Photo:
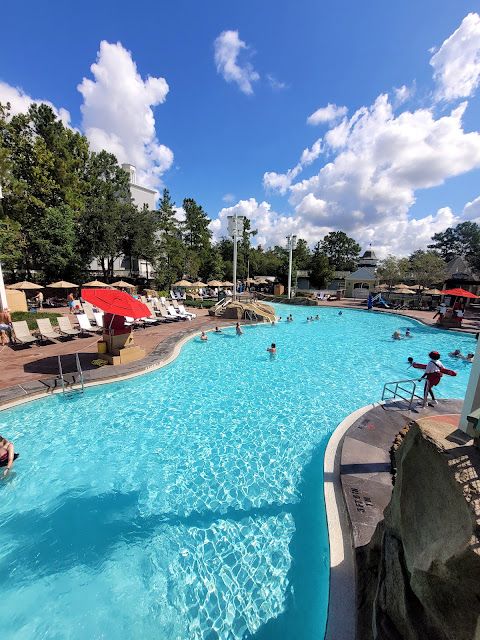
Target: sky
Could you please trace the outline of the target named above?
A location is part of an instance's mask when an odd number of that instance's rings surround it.
[[[86,134],[94,151],[105,149],[137,167],[138,183],[160,191],[167,188],[180,210],[184,198],[194,198],[212,219],[211,228],[216,239],[226,234],[228,214],[247,215],[258,232],[252,244],[286,246],[286,236],[291,233],[313,245],[330,231],[343,230],[366,249],[371,245],[379,257],[408,255],[418,248],[426,249],[433,234],[467,220],[480,221],[480,9],[478,2],[441,0],[364,1],[248,0],[236,3],[218,0],[164,2],[40,2],[24,1],[20,9],[12,2],[2,8],[0,50],[0,102],[12,104],[12,113],[24,112],[32,101],[49,103],[65,124]]]

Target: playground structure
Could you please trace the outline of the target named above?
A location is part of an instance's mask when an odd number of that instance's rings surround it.
[[[234,301],[230,297],[220,301],[209,311],[209,315],[217,317],[221,317],[227,319],[244,320],[248,320],[256,322],[265,322],[269,323],[277,321],[274,308],[265,303],[257,301],[244,302]]]

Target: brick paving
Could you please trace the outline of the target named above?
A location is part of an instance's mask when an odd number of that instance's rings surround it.
[[[62,355],[62,365],[67,373],[75,370],[75,353],[79,353],[82,368],[85,372],[98,370],[91,362],[99,357],[97,350],[97,343],[102,334],[92,334],[73,338],[60,338],[56,342],[50,341],[35,345],[16,346],[7,344],[2,350],[0,346],[0,389],[45,379],[58,374],[58,355]],[[211,330],[218,324],[224,321],[210,317],[207,309],[196,309],[197,317],[190,321],[168,322],[134,331],[134,342],[149,354],[160,344],[169,337],[186,331]],[[73,327],[78,328],[75,319],[75,315],[70,315],[67,308],[43,309],[55,315],[65,315],[69,317]],[[113,376],[118,367],[110,366],[102,368]]]

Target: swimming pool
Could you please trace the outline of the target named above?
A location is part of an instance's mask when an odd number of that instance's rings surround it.
[[[86,394],[65,400],[59,395],[0,412],[0,434],[12,439],[21,455],[9,480],[0,484],[0,615],[4,637],[17,640],[42,637],[60,639],[238,639],[319,638],[325,626],[328,594],[328,543],[323,502],[323,452],[330,433],[351,411],[380,398],[384,382],[414,377],[407,367],[408,355],[424,363],[431,348],[440,351],[445,366],[459,370],[456,378],[444,377],[438,389],[440,397],[463,397],[470,367],[443,355],[459,347],[464,354],[476,346],[472,336],[436,331],[399,316],[344,310],[341,318],[335,308],[318,309],[321,319],[310,324],[304,320],[317,308],[277,305],[277,314],[293,314],[294,322],[244,328],[244,335],[237,337],[232,328],[210,336],[205,344],[197,337],[185,345],[179,358],[164,369],[124,382],[86,389]],[[411,328],[413,340],[392,341],[393,330]],[[278,354],[270,358],[265,349],[272,342],[277,343]]]

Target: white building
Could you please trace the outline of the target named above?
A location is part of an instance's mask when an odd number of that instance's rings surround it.
[[[137,184],[136,167],[130,164],[122,164],[122,169],[129,174],[130,181],[130,192],[133,204],[141,211],[146,204],[149,210],[155,210],[156,191]],[[152,277],[153,273],[152,265],[143,260],[133,259],[131,265],[129,256],[120,256],[114,260],[114,277],[118,279],[132,276],[148,279]],[[90,265],[90,270],[100,277],[103,274],[100,262],[95,258]]]

